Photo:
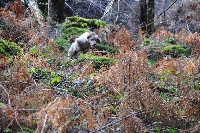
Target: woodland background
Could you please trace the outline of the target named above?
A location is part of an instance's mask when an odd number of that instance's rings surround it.
[[[200,43],[200,0],[155,0],[153,33],[148,35],[142,28],[140,22],[140,1],[128,0],[118,0],[114,1],[106,0],[73,0],[57,1],[62,4],[63,1],[67,12],[60,15],[62,19],[55,19],[50,15],[54,9],[50,11],[48,6],[54,0],[36,2],[36,5],[29,6],[35,1],[28,0],[22,2],[18,0],[12,1],[0,0],[0,37],[0,132],[34,133],[57,132],[62,133],[66,132],[83,133],[87,132],[140,133],[186,133],[191,132],[196,133],[200,132]],[[102,39],[102,43],[98,44],[94,52],[88,50],[86,54],[81,54],[79,58],[69,62],[67,60],[67,51],[74,39],[86,31],[95,31]]]

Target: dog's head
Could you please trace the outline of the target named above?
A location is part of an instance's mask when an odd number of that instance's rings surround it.
[[[97,35],[93,32],[92,32],[90,33],[89,33],[87,38],[89,42],[91,47],[94,48],[97,43],[101,43],[101,39],[97,36],[99,35]]]

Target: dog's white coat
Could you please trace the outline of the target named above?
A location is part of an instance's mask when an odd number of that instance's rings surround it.
[[[84,50],[91,48],[89,47],[94,48],[97,43],[101,41],[100,40],[98,36],[99,35],[97,35],[93,32],[86,32],[82,34],[82,35],[75,39],[75,42],[73,43],[72,44],[68,51],[68,60],[69,60],[77,54],[78,54],[82,51],[86,51]]]

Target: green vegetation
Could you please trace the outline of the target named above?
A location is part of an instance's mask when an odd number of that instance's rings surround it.
[[[142,46],[148,46],[150,43],[150,39],[144,36],[144,41],[142,42]]]
[[[61,82],[61,78],[59,77],[54,77],[51,81],[51,82],[52,85],[56,85],[60,83]]]
[[[19,55],[21,53],[22,49],[22,48],[15,43],[11,42],[6,40],[0,39],[0,54],[1,54],[6,57],[8,57],[14,55]]]
[[[171,57],[177,57],[186,56],[190,56],[191,55],[191,51],[183,47],[182,44],[172,44],[170,45],[165,47],[161,49],[161,53],[162,52],[167,55],[171,55]]]
[[[101,44],[97,44],[96,47],[97,49],[101,51],[105,51],[109,53],[114,53],[118,51],[117,49],[112,46],[105,45]]]
[[[9,8],[0,12],[4,17],[5,23],[10,27],[1,28],[2,37],[6,40],[0,42],[1,53],[0,58],[0,119],[0,132],[16,133],[49,132],[121,132],[142,132],[165,133],[191,132],[199,130],[200,113],[198,104],[200,93],[200,71],[199,48],[194,46],[200,41],[193,37],[200,38],[199,34],[188,33],[184,31],[176,35],[162,28],[147,38],[143,42],[125,29],[124,26],[106,40],[108,45],[97,44],[96,47],[99,51],[107,51],[102,54],[97,52],[89,54],[80,54],[78,59],[67,60],[67,54],[66,50],[74,40],[73,39],[89,29],[98,28],[104,24],[100,20],[88,19],[77,17],[69,17],[62,27],[61,36],[55,41],[56,45],[52,42],[52,38],[45,33],[41,36],[40,32],[46,30],[49,25],[42,27],[37,21],[34,25],[35,29],[25,26],[22,22],[30,22],[26,17],[22,19],[14,17],[14,13],[10,14]],[[11,43],[5,39],[16,40],[23,43],[23,50],[16,44],[11,47]],[[19,56],[12,56],[19,47]],[[192,56],[188,47],[192,47]]]
[[[170,38],[166,38],[165,41],[167,43],[174,44],[178,43],[177,42],[176,38],[172,37],[168,37]]]
[[[17,131],[17,133],[32,133],[36,132],[32,129],[28,127],[23,126],[23,128],[22,126],[23,132],[21,131]],[[20,130],[21,130],[21,129],[20,128]]]
[[[0,108],[5,106],[5,104],[1,102],[0,103]]]
[[[64,26],[64,28],[76,27],[83,28],[93,28],[95,29],[100,28],[104,26],[105,26],[106,23],[104,21],[96,19],[88,19],[76,16],[71,16],[73,17],[67,17],[66,21],[67,20],[63,26]]]
[[[72,27],[68,28],[62,28],[62,38],[67,40],[70,39],[72,39],[68,41],[70,41],[74,39],[80,35],[81,34],[85,32],[90,31],[88,29],[76,27]]]
[[[79,59],[79,61],[90,60],[92,61],[92,64],[94,68],[100,68],[100,66],[105,65],[110,65],[114,63],[115,61],[116,63],[116,60],[112,58],[110,58],[103,56],[97,56],[90,54],[80,54]]]
[[[58,48],[61,52],[64,52],[67,46],[70,47],[71,44],[68,42],[68,40],[61,38],[57,38],[59,39],[55,40],[55,42]]]
[[[46,56],[50,54],[52,53],[50,53],[52,49],[51,48],[50,46],[43,46],[42,48],[37,46],[34,46],[29,49],[30,54],[35,55],[36,54],[41,55],[45,55]]]
[[[63,23],[62,28],[62,38],[67,39],[67,40],[71,37],[73,37],[73,39],[77,37],[77,35],[79,35],[87,31],[90,31],[87,29],[95,29],[103,27],[105,24],[105,22],[97,19],[88,19],[76,16],[72,16],[74,17],[68,17],[67,16],[66,21],[67,22]]]
[[[57,73],[47,69],[35,68],[33,68],[28,71],[32,78],[36,80],[44,79],[49,81],[51,84],[52,85],[56,85],[61,82],[61,78],[59,77]]]
[[[7,127],[5,130],[6,133],[12,133],[12,130],[11,129]]]
[[[162,125],[161,124],[163,123],[159,122],[153,122],[153,128],[151,130],[156,133],[177,133],[180,131],[178,129],[174,128],[172,128],[162,129]]]
[[[155,63],[156,61],[151,59],[148,59],[149,66],[150,65],[156,64]]]
[[[168,38],[163,42],[161,43],[163,43],[163,47],[161,48],[161,52],[162,52],[167,55],[171,55],[169,56],[176,58],[174,57],[189,56],[191,55],[191,50],[186,48],[181,44],[177,42],[175,38],[171,37],[172,38]]]

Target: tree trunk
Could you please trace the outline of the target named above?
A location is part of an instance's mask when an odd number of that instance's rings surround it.
[[[61,23],[65,21],[66,15],[66,11],[65,0],[48,0],[48,15],[50,23],[52,24],[56,22],[57,22]]]
[[[48,12],[48,0],[37,0],[38,7],[42,13],[46,16],[47,16]]]
[[[140,0],[140,22],[142,30],[143,31],[145,32],[146,36],[147,36],[151,35],[154,29],[154,0]]]

